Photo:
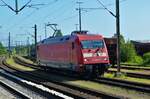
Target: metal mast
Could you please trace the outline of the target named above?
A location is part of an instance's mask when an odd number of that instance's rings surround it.
[[[116,0],[116,26],[117,40],[117,71],[119,74],[120,71],[120,67],[121,69],[120,64],[120,16],[119,12],[120,14],[119,9],[119,0]]]
[[[76,2],[79,4],[79,8],[76,10],[79,10],[79,30],[81,33],[82,27],[81,19],[82,21],[81,16],[81,3],[84,3],[82,2]]]
[[[10,57],[11,52],[10,43],[10,31],[9,33],[8,42],[9,54],[9,59]]]

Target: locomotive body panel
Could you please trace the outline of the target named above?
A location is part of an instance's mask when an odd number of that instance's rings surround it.
[[[98,35],[76,34],[78,35],[75,35],[65,36],[61,37],[49,38],[39,43],[37,49],[37,56],[39,63],[48,67],[52,67],[61,69],[65,69],[75,71],[79,73],[83,73],[87,72],[91,73],[96,72],[96,70],[97,68],[99,72],[102,72],[99,74],[103,74],[105,70],[108,67],[109,63],[109,59],[107,49],[104,41],[102,36]]]

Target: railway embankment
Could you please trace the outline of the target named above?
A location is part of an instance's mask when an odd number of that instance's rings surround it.
[[[57,75],[53,74],[51,74],[51,77],[49,74],[49,78],[50,78],[54,80],[56,80],[61,82],[64,81],[62,82],[67,83],[80,86],[80,87],[89,88],[96,90],[101,90],[101,91],[117,95],[126,96],[131,97],[129,98],[137,97],[137,99],[141,96],[146,98],[147,96],[147,98],[150,97],[149,94],[148,94],[141,92],[136,91],[128,89],[125,89],[121,87],[108,86],[107,84],[97,83],[91,81],[76,79],[66,77],[62,76],[61,77]],[[121,79],[123,78],[118,78]]]

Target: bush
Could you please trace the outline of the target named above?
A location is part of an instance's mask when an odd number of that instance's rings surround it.
[[[143,64],[143,58],[140,56],[135,56],[132,62],[135,63],[139,64]]]
[[[7,53],[6,49],[2,44],[0,41],[0,55],[3,55]]]
[[[127,43],[121,45],[121,61],[124,62],[131,62],[135,61],[137,55],[133,44],[129,41],[125,42]]]
[[[146,65],[150,65],[150,52],[146,53],[143,55],[143,61],[145,62],[142,62]]]
[[[121,62],[135,63],[139,64],[143,64],[143,60],[142,57],[137,55],[134,45],[130,42],[130,41],[129,39],[126,43],[122,38],[121,43]]]

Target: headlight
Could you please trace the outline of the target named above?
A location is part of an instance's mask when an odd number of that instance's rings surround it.
[[[105,61],[109,59],[108,58],[104,58]]]
[[[87,59],[84,59],[84,61],[87,61]]]

